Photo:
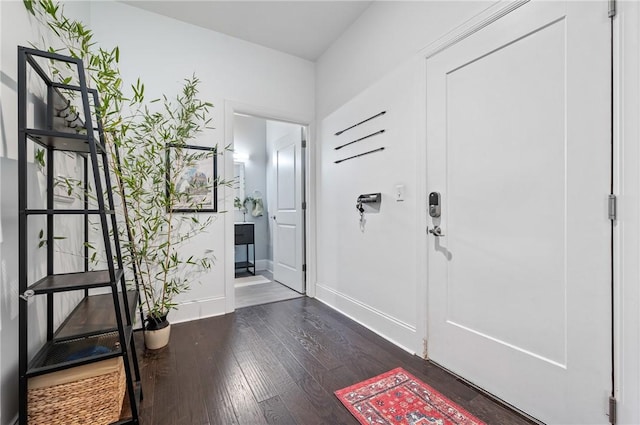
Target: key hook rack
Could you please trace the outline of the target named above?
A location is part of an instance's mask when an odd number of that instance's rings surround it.
[[[357,199],[357,203],[379,203],[381,199],[381,193],[372,193],[368,194],[363,194],[359,195]]]
[[[361,231],[364,231],[365,223],[366,222],[365,215],[365,209],[364,204],[369,205],[367,212],[379,212],[380,208],[381,197],[381,193],[372,193],[368,194],[363,194],[359,195],[357,199],[356,208],[360,217],[360,225]]]

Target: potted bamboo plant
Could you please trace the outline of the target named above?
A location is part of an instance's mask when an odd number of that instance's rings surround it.
[[[120,194],[124,194],[128,239],[124,242],[126,262],[131,265],[142,292],[142,303],[145,313],[145,335],[147,348],[161,348],[168,340],[170,328],[167,317],[171,309],[176,308],[175,297],[189,289],[191,278],[211,267],[213,259],[209,251],[198,257],[181,255],[184,245],[210,225],[213,216],[207,215],[204,220],[195,212],[204,210],[207,202],[213,201],[215,180],[198,173],[198,165],[204,163],[213,164],[217,152],[209,150],[190,149],[188,142],[205,129],[209,121],[207,114],[210,104],[197,99],[197,77],[186,80],[181,94],[172,101],[163,97],[161,108],[156,112],[151,112],[146,108],[120,147],[121,158],[116,171]],[[191,176],[185,183],[185,176]]]

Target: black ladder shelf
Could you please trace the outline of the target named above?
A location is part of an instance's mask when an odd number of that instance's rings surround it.
[[[19,284],[19,425],[28,425],[28,380],[33,377],[118,357],[122,358],[126,380],[126,393],[120,418],[111,425],[138,424],[139,403],[142,397],[139,369],[133,335],[132,320],[139,302],[139,288],[127,290],[119,239],[105,141],[98,113],[99,101],[97,90],[88,88],[83,62],[78,59],[44,51],[18,46],[18,133]],[[72,273],[54,273],[54,216],[79,215],[84,217],[84,271]],[[54,208],[54,151],[70,152],[79,155],[84,166],[84,208],[77,209]],[[28,143],[35,143],[46,152],[46,208],[29,209],[29,176],[35,177],[28,164]],[[30,282],[30,253],[27,235],[34,233],[29,231],[29,219],[33,215],[46,219],[46,276],[34,282]],[[37,308],[29,299],[42,295],[46,298],[47,340],[35,354],[29,353],[29,308]],[[100,230],[105,252],[106,270],[89,270],[89,252],[87,247],[90,215],[99,217]],[[28,90],[27,83],[46,88],[45,128],[28,127],[28,103],[37,92]],[[83,298],[58,327],[54,330],[54,293],[84,290]],[[57,107],[61,101],[71,105],[62,93],[75,93],[80,102],[75,119],[76,131],[60,127]],[[61,63],[75,73],[78,85],[56,82],[48,75],[43,65],[50,61]],[[89,193],[89,179],[94,186],[90,189],[95,193],[97,208],[90,208]],[[88,292],[94,288],[103,288],[103,293],[98,295]]]

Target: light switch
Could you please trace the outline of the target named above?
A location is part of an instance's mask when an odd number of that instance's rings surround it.
[[[399,202],[404,201],[405,191],[405,186],[403,185],[396,185],[395,188],[396,189],[395,194],[396,201]]]

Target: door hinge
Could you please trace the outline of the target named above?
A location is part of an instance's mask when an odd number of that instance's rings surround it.
[[[307,141],[303,139],[301,142],[301,146],[302,148],[306,148],[307,146]]]
[[[302,204],[302,210],[306,210],[307,209],[307,205],[306,201],[303,201]]]
[[[302,267],[302,272],[306,272],[306,264],[303,264]]]
[[[608,218],[614,222],[617,218],[617,198],[615,194],[610,194],[608,197]]]
[[[616,0],[608,0],[608,17],[610,18],[614,18],[612,17],[616,16]]]
[[[616,397],[610,396],[609,399],[609,413],[608,415],[610,424],[615,425],[616,423],[617,417],[617,402],[615,398]]]

